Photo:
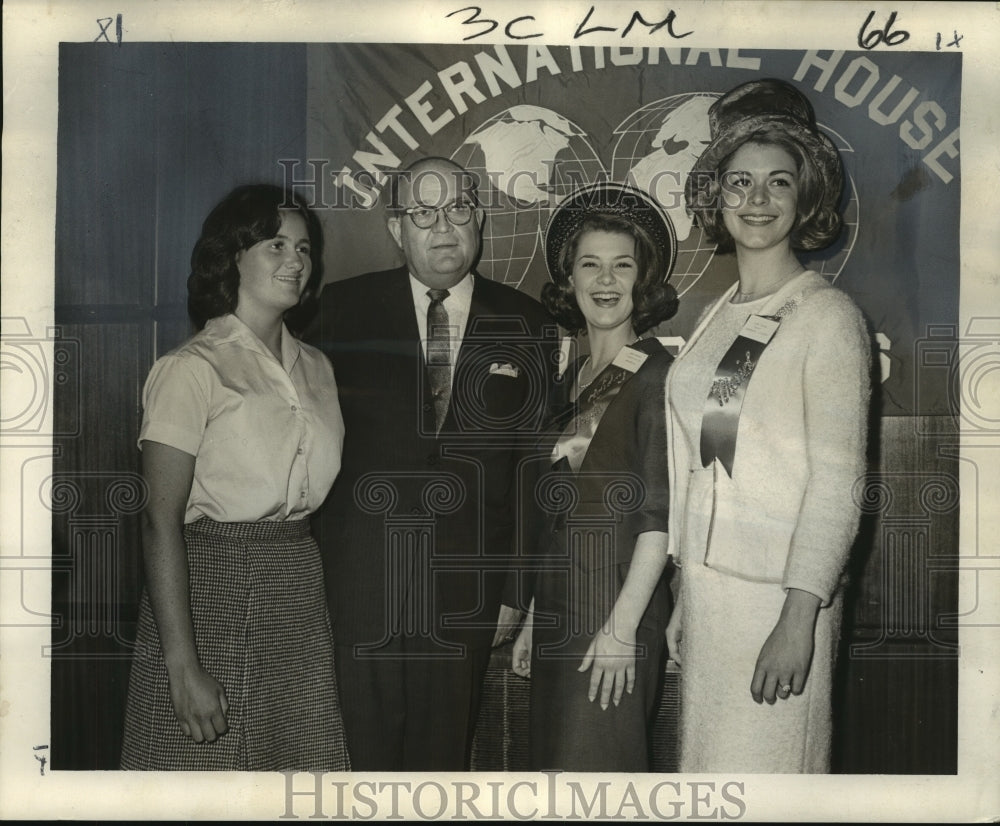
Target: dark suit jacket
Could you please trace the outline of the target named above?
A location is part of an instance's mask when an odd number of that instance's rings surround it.
[[[435,434],[434,411],[406,268],[402,268],[331,283],[321,294],[319,310],[304,338],[323,350],[333,363],[346,430],[341,472],[313,524],[324,560],[335,639],[340,644],[376,645],[401,632],[426,637],[445,649],[460,651],[460,645],[489,646],[508,573],[521,555],[518,533],[520,490],[519,469],[545,423],[558,334],[538,302],[515,289],[475,275],[469,318],[454,372],[450,409],[440,432]]]

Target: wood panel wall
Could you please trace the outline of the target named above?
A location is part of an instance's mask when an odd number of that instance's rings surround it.
[[[79,361],[72,392],[56,392],[56,431],[77,434],[56,440],[56,490],[66,503],[53,517],[53,610],[61,622],[53,631],[52,706],[52,768],[57,769],[107,769],[117,767],[130,652],[141,585],[141,564],[137,512],[142,497],[136,441],[141,420],[141,390],[152,361],[192,333],[186,310],[190,252],[209,209],[236,184],[283,181],[276,158],[305,156],[306,50],[304,45],[210,44],[62,44],[60,51],[55,317],[63,338],[76,342]]]
[[[845,773],[955,773],[957,769],[957,740],[958,630],[954,621],[958,600],[958,527],[959,497],[956,424],[950,417],[889,417],[879,420],[868,476],[858,495],[863,511],[860,533],[853,552],[835,699],[834,770]]]

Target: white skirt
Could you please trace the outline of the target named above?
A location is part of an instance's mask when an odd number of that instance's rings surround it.
[[[828,773],[830,764],[832,680],[841,624],[843,593],[839,590],[827,607],[821,609],[817,620],[813,658],[803,694],[770,704],[755,703],[749,690],[760,650],[778,620],[786,594],[778,584],[748,581],[715,571],[699,563],[684,564],[681,575],[682,627],[681,654],[681,771],[692,773]]]

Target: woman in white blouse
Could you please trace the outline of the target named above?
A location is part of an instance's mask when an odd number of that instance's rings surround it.
[[[122,767],[127,769],[342,770],[348,767],[335,686],[332,645],[319,556],[306,519],[321,504],[339,471],[344,430],[332,368],[322,353],[292,337],[282,319],[319,275],[321,232],[316,218],[302,202],[274,185],[249,185],[234,190],[209,214],[193,252],[188,288],[190,313],[202,330],[156,362],[145,384],[139,445],[150,498],[142,517],[145,579],[126,714]]]

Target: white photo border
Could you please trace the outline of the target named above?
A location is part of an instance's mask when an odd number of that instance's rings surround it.
[[[960,585],[960,616],[976,614],[976,623],[961,626],[958,775],[952,776],[585,776],[555,778],[559,800],[549,798],[553,776],[540,774],[399,776],[398,808],[390,809],[376,786],[388,778],[362,774],[324,778],[325,818],[351,814],[378,819],[396,814],[419,819],[438,812],[438,786],[449,802],[439,817],[454,816],[456,804],[478,783],[478,809],[509,820],[565,814],[565,783],[572,778],[590,791],[606,779],[622,820],[655,815],[646,804],[663,782],[676,783],[687,803],[680,812],[665,804],[658,817],[764,820],[867,821],[968,821],[1000,818],[1000,634],[1000,555],[992,538],[1000,534],[1000,476],[1000,462],[992,460],[1000,418],[993,433],[962,433],[961,489],[978,497],[961,505],[960,552],[967,572]],[[141,0],[8,0],[3,7],[4,72],[2,316],[23,319],[33,333],[53,327],[58,43],[91,42],[103,32],[98,21],[122,19],[122,36],[129,41],[433,43],[461,42],[470,28],[448,13],[467,7],[464,1],[336,3],[323,0],[223,1]],[[684,47],[858,49],[859,30],[869,14],[910,34],[905,44],[876,46],[929,52],[941,47],[936,35],[962,34],[962,185],[960,330],[976,317],[1000,312],[1000,288],[996,216],[1000,201],[1000,99],[1000,6],[996,3],[734,2],[719,4],[638,0],[600,4],[577,0],[482,0],[482,16],[508,22],[476,40],[479,45],[519,42],[505,35],[530,21],[549,45],[568,45],[590,7],[626,22],[634,9],[656,20],[672,8],[689,36]],[[25,568],[43,569],[51,548],[50,515],[41,505],[24,511],[16,491],[26,450],[44,462],[52,447],[43,441],[31,445],[3,443],[0,452],[2,547],[0,569],[0,817],[35,819],[268,819],[282,817],[290,804],[298,820],[314,814],[309,796],[289,798],[286,777],[279,774],[197,773],[39,772],[34,747],[49,740],[49,662],[40,653],[51,641],[48,625],[20,625],[16,607],[29,604],[44,615],[52,600],[46,577],[22,577]],[[1000,382],[995,371],[982,385],[984,409],[1000,411]],[[735,801],[698,804],[709,786],[718,794],[726,783]],[[587,45],[623,45],[618,33],[594,33]],[[296,776],[294,789],[306,789],[310,777]],[[632,789],[641,806],[625,802]],[[412,794],[423,783],[424,798]]]

